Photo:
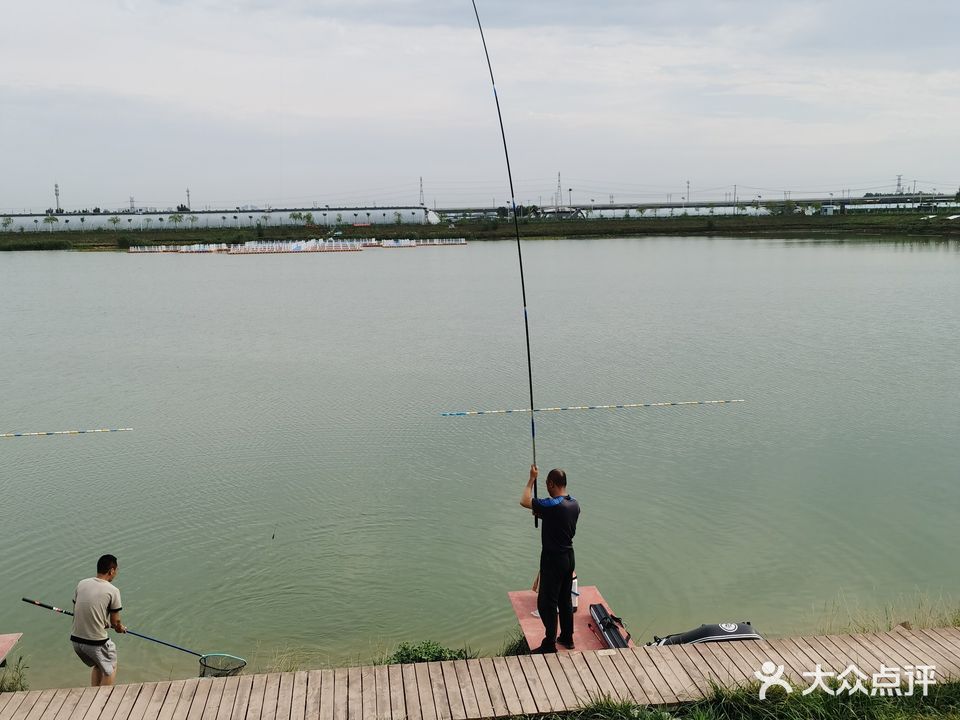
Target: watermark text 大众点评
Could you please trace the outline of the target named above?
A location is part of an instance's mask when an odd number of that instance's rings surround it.
[[[869,675],[852,663],[839,673],[824,669],[817,663],[813,672],[802,672],[803,677],[811,679],[810,685],[802,691],[802,695],[807,695],[818,689],[832,695],[861,693],[876,696],[913,696],[918,686],[922,689],[922,695],[927,697],[929,686],[935,684],[935,665],[880,666],[880,671]],[[761,683],[759,698],[765,700],[767,690],[774,686],[778,686],[788,693],[793,692],[794,688],[783,676],[785,667],[768,660],[761,667],[761,671],[755,671],[754,675]],[[835,680],[837,684],[827,684],[826,680]],[[863,682],[870,681],[869,689]]]

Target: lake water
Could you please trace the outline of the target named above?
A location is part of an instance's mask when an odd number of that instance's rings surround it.
[[[68,645],[69,619],[20,603],[22,595],[68,607],[77,579],[90,575],[101,552],[118,554],[125,621],[131,628],[203,652],[230,651],[263,668],[290,651],[308,665],[364,661],[403,640],[431,640],[494,654],[516,623],[505,592],[529,586],[537,570],[538,534],[518,501],[531,459],[528,415],[444,418],[442,411],[527,407],[527,377],[516,247],[510,242],[355,253],[237,257],[44,252],[0,254],[0,432],[133,426],[128,433],[0,440],[0,632],[20,632],[33,687],[83,685],[89,676]],[[538,414],[538,458],[541,468],[564,467],[583,510],[576,544],[580,583],[597,585],[640,640],[710,622],[748,619],[770,634],[813,629],[837,603],[875,607],[920,592],[935,598],[960,592],[956,561],[960,468],[960,250],[957,244],[849,243],[691,238],[533,241],[524,244],[536,404],[542,406],[744,398],[736,405]],[[119,638],[122,681],[196,675],[195,658],[136,638]]]

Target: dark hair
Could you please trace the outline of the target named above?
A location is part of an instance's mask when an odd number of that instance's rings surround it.
[[[557,468],[550,471],[547,477],[547,482],[552,484],[557,487],[565,488],[567,485],[567,481],[565,471]]]
[[[118,562],[116,556],[109,554],[107,554],[100,557],[97,562],[97,570],[98,574],[107,574],[113,569],[118,567]]]

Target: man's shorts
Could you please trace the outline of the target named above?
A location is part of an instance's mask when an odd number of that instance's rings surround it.
[[[89,667],[97,667],[104,675],[109,676],[114,674],[117,661],[117,654],[116,647],[113,641],[109,639],[102,645],[92,645],[72,642],[73,647],[78,657]]]

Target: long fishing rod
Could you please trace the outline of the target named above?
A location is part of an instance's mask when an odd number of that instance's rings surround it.
[[[516,202],[508,149],[503,120],[490,58],[479,14],[475,0],[471,0],[477,21],[487,63],[495,101],[501,134],[508,176],[510,191],[511,206],[514,222],[522,293],[528,376],[530,407],[535,408],[533,393],[532,366],[528,316],[523,267],[521,242]],[[536,443],[535,420],[532,412],[530,418],[533,465],[536,465]],[[533,499],[537,498],[537,485],[534,481],[533,492]],[[535,527],[538,527],[538,519],[535,515]]]
[[[182,647],[153,637],[138,633],[127,629],[125,633],[144,639],[199,657],[206,657],[202,654]],[[43,603],[39,601],[26,598],[22,598],[23,602],[54,611],[54,612],[70,616],[74,616],[73,612]]]

